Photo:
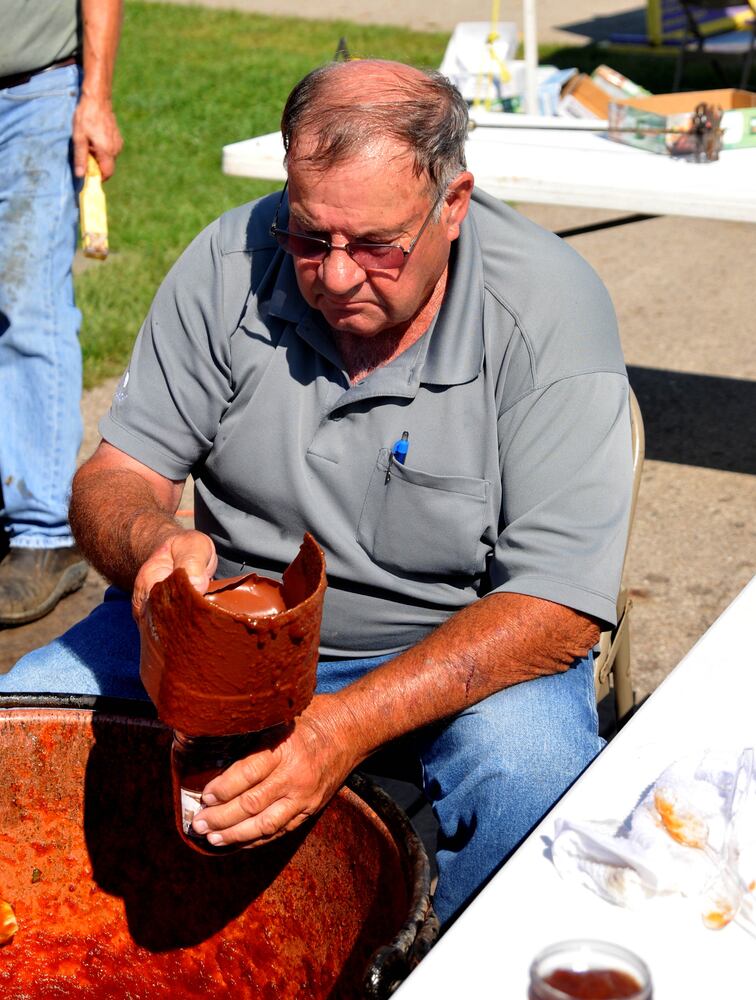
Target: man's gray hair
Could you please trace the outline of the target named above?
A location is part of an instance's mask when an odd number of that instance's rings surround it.
[[[281,128],[287,159],[301,136],[315,138],[315,144],[303,159],[322,169],[351,158],[376,141],[391,139],[406,145],[414,156],[414,174],[428,179],[432,197],[440,198],[454,178],[466,167],[464,149],[468,126],[468,108],[459,91],[444,75],[434,71],[410,80],[397,75],[395,84],[382,89],[378,99],[350,101],[352,87],[345,95],[331,77],[346,68],[345,63],[333,62],[313,70],[293,88],[282,113]]]

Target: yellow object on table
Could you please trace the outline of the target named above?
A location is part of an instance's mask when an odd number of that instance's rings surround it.
[[[93,156],[89,155],[84,182],[80,195],[80,224],[82,239],[82,246],[85,256],[101,259],[108,257],[108,233],[106,200],[102,185],[102,177],[98,163]]]

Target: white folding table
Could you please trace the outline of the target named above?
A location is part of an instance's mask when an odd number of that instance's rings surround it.
[[[576,125],[572,119],[549,119],[478,112],[473,116],[481,125],[469,134],[466,150],[468,165],[481,189],[502,200],[590,207],[636,213],[693,216],[732,221],[756,222],[756,148],[723,151],[716,162],[694,163],[638,149],[610,140],[578,123],[574,131],[562,130],[565,124]],[[285,180],[281,133],[276,132],[223,146],[222,169],[226,174],[272,180]],[[484,128],[486,121],[511,122],[512,128]]]
[[[562,816],[575,820],[625,819],[649,784],[674,760],[713,748],[738,750],[756,744],[756,576],[740,594],[461,915],[397,992],[398,1000],[456,1000],[468,996],[480,1000],[526,1000],[529,963],[538,951],[559,940],[588,937],[626,945],[648,962],[654,982],[654,1000],[704,1000],[753,997],[756,939],[734,923],[717,932],[705,928],[692,901],[676,896],[650,900],[634,911],[611,905],[575,881],[562,880],[548,856],[548,844],[553,837],[555,818]]]

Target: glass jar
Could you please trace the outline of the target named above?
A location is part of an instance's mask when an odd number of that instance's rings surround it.
[[[280,726],[265,731],[214,737],[203,736],[193,737],[174,730],[171,752],[171,766],[175,817],[178,830],[185,842],[195,850],[206,855],[222,855],[236,852],[242,848],[241,844],[213,846],[204,835],[195,833],[192,827],[192,819],[202,807],[201,798],[203,790],[209,782],[236,761],[254,752],[271,746],[276,741],[273,737]]]
[[[566,941],[554,944],[537,955],[530,967],[530,981],[529,1000],[652,1000],[652,989],[650,973],[644,962],[629,950],[608,942],[584,939]]]

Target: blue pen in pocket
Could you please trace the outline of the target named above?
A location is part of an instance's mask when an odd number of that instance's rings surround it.
[[[395,442],[391,449],[389,456],[388,465],[386,473],[385,482],[388,483],[390,481],[392,461],[404,466],[409,448],[409,431],[404,431],[400,439]]]
[[[405,430],[402,434],[402,437],[393,445],[392,452],[392,456],[395,461],[404,466],[409,447],[409,432]]]

